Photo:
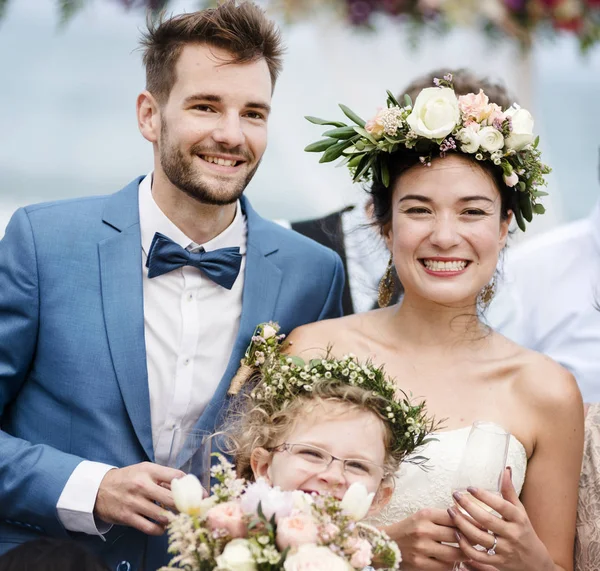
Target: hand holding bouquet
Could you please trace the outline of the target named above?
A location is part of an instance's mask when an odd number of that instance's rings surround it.
[[[361,484],[355,483],[347,491],[342,501],[330,496],[310,495],[300,491],[282,491],[278,488],[269,486],[264,480],[249,483],[237,478],[232,466],[221,456],[220,463],[212,468],[212,476],[218,482],[212,487],[211,496],[204,498],[202,488],[197,479],[190,475],[172,482],[172,490],[179,514],[170,514],[169,535],[169,550],[174,556],[169,565],[159,571],[173,571],[183,569],[190,571],[300,571],[306,569],[313,571],[350,571],[372,565],[385,569],[398,569],[401,558],[396,545],[386,534],[359,521],[367,515],[373,498]]]

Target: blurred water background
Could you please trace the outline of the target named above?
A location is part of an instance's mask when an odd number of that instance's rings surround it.
[[[247,193],[256,208],[266,217],[296,220],[327,213],[357,200],[360,190],[351,186],[347,171],[317,164],[317,156],[303,153],[303,146],[319,138],[321,129],[304,121],[303,114],[342,118],[336,103],[343,102],[367,119],[385,102],[385,89],[397,92],[415,77],[438,67],[468,67],[480,74],[503,81],[522,103],[533,112],[546,162],[554,168],[549,185],[548,215],[536,218],[526,236],[587,214],[599,196],[600,100],[600,49],[596,47],[582,57],[575,41],[566,35],[553,41],[541,38],[527,57],[510,42],[493,43],[479,31],[460,29],[439,37],[431,32],[423,33],[417,48],[410,48],[403,28],[381,19],[374,32],[354,31],[327,17],[282,28],[287,48],[284,70],[275,91],[267,154]],[[152,167],[152,149],[136,129],[135,98],[145,85],[138,40],[146,21],[142,11],[126,11],[113,0],[95,0],[63,27],[59,25],[55,0],[12,0],[0,25],[0,237],[15,208],[30,203],[78,196],[113,193],[139,174],[146,174]],[[198,3],[182,0],[171,5],[172,12],[192,11]]]

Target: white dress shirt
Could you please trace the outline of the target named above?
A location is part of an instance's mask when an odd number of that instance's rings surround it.
[[[226,369],[239,328],[241,318],[247,232],[246,220],[238,201],[234,220],[223,232],[205,244],[196,244],[172,223],[153,200],[151,189],[152,176],[148,175],[139,184],[139,204],[142,256],[144,316],[144,323],[153,443],[156,463],[167,465],[174,428],[191,429],[211,399]],[[186,266],[151,279],[147,277],[146,259],[155,232],[160,232],[184,248],[194,252],[201,247],[208,251],[226,247],[239,247],[243,257],[239,275],[230,291],[212,281],[197,268]],[[98,490],[104,476],[113,466],[84,460],[78,465],[64,488],[57,505],[59,519],[67,529],[91,534],[104,534],[110,527],[94,518],[93,511]]]
[[[504,271],[505,276],[489,309],[488,320],[492,327],[521,345],[548,355],[569,370],[575,376],[585,401],[600,401],[600,312],[597,307],[600,303],[600,201],[589,217],[535,237],[507,252]]]

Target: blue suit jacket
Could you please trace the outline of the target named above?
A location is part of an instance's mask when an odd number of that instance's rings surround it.
[[[166,562],[166,537],[150,538],[130,528],[114,526],[103,543],[102,538],[67,532],[57,517],[56,503],[73,470],[84,458],[121,467],[154,459],[145,350],[142,281],[142,259],[138,203],[139,178],[114,195],[40,204],[16,211],[0,244],[0,553],[39,535],[74,536],[102,555],[114,570],[120,561],[129,561],[132,569],[156,569]],[[228,367],[215,393],[197,424],[198,428],[213,429],[227,397],[225,393],[257,323],[269,320],[279,321],[284,333],[305,323],[341,315],[341,295],[344,278],[340,258],[330,250],[258,216],[247,201],[242,199],[248,230],[243,305],[239,334],[231,352]]]

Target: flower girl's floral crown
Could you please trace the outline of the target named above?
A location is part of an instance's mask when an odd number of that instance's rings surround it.
[[[307,363],[299,357],[282,353],[282,342],[285,336],[279,334],[279,324],[270,322],[258,325],[236,375],[230,384],[229,395],[236,395],[245,383],[253,378],[258,382],[251,384],[249,396],[257,404],[267,402],[274,408],[282,408],[291,400],[311,393],[322,384],[334,384],[354,386],[369,392],[375,397],[374,411],[389,426],[392,437],[390,452],[400,462],[430,440],[426,438],[436,427],[435,421],[426,415],[425,402],[414,404],[408,398],[384,372],[383,367],[375,367],[369,363],[362,364],[351,354],[339,359],[330,358],[314,359]],[[410,461],[414,463],[422,462],[425,458],[413,456]]]
[[[330,162],[343,156],[355,182],[375,180],[389,187],[389,155],[402,148],[410,149],[417,153],[422,163],[429,166],[435,156],[444,157],[447,152],[461,152],[475,157],[477,161],[489,161],[502,170],[504,183],[517,192],[518,199],[512,208],[519,227],[525,231],[525,221],[531,222],[533,213],[543,214],[545,209],[537,200],[547,194],[538,189],[546,184],[543,176],[552,170],[541,162],[537,139],[533,134],[533,118],[529,112],[515,104],[504,111],[496,104],[490,102],[483,91],[457,97],[452,86],[452,75],[448,74],[442,79],[435,79],[436,87],[426,88],[419,93],[413,107],[410,96],[404,95],[405,105],[401,106],[388,90],[387,107],[379,111],[374,118],[366,122],[345,106],[339,106],[354,125],[310,117],[305,118],[313,123],[335,127],[323,133],[326,138],[305,147],[306,152],[323,152],[320,162]]]

